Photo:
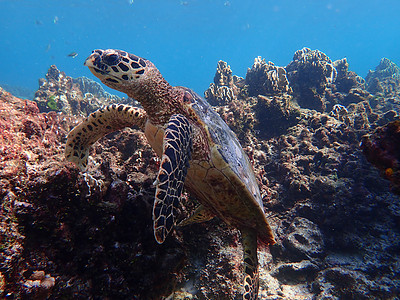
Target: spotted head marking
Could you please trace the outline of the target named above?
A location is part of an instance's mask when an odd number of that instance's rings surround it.
[[[172,111],[175,107],[176,100],[180,97],[181,91],[171,86],[163,77],[159,71],[151,61],[145,59],[125,51],[111,49],[103,50],[97,49],[86,59],[85,64],[95,76],[99,78],[104,84],[111,88],[127,94],[130,97],[135,99],[140,102],[153,124],[165,123],[169,120]]]
[[[88,67],[93,74],[100,79],[103,83],[111,88],[127,93],[132,87],[141,83],[143,85],[143,80],[154,75],[155,73],[159,73],[155,66],[150,61],[124,51],[111,49],[103,50],[98,49],[93,51],[91,55],[85,61],[84,65]]]

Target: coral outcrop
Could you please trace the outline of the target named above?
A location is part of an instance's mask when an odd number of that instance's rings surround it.
[[[388,123],[381,127],[379,127],[371,134],[364,136],[361,144],[363,151],[369,162],[375,165],[381,171],[383,176],[392,182],[393,186],[393,191],[398,194],[400,194],[400,120],[396,120]]]
[[[68,180],[66,174],[71,173],[66,169],[60,169],[63,159],[63,149],[66,135],[75,118],[68,115],[63,116],[53,112],[46,114],[41,114],[35,101],[22,100],[11,95],[0,88],[0,195],[1,199],[0,228],[0,268],[4,282],[4,293],[2,297],[8,296],[18,298],[22,295],[30,295],[29,298],[45,299],[54,284],[51,276],[39,279],[29,278],[33,272],[24,272],[31,268],[35,269],[44,267],[37,261],[29,261],[24,252],[29,251],[25,241],[30,240],[28,227],[21,229],[22,224],[18,218],[19,213],[37,209],[26,197],[35,187],[44,188],[48,184],[56,184],[55,178],[64,176],[64,180]],[[36,251],[41,252],[40,241],[37,247]],[[54,269],[49,273],[54,275]],[[39,221],[33,217],[32,221]],[[44,210],[39,214],[45,214]]]
[[[370,70],[366,77],[366,81],[367,85],[369,85],[375,80],[382,80],[386,78],[400,78],[400,68],[395,64],[393,62],[386,58],[382,58],[379,64],[375,69],[375,71]]]
[[[237,76],[233,76],[230,67],[227,63],[223,61],[219,61],[217,66],[217,70],[214,78],[214,82],[210,84],[210,86],[205,92],[205,98],[213,105],[223,105],[227,104],[233,100],[237,96],[238,90],[236,84],[240,83],[243,79]]]
[[[386,58],[382,58],[379,65],[375,68],[375,72],[370,70],[366,77],[367,90],[373,94],[379,95],[383,95],[387,98],[391,98],[395,97],[398,99],[400,95],[400,89],[399,91],[400,81],[400,68],[390,60]]]
[[[337,75],[337,71],[329,57],[319,50],[312,50],[308,48],[304,48],[295,52],[292,62],[287,65],[285,69],[296,100],[301,107],[323,111],[327,110],[327,104],[324,97],[327,89],[336,79]]]
[[[66,114],[83,115],[85,116],[105,105],[116,102],[121,102],[119,97],[105,92],[99,84],[85,77],[74,79],[68,76],[63,72],[58,70],[56,66],[52,65],[47,72],[46,77],[39,80],[39,89],[35,94],[34,101],[37,101],[40,112],[49,112],[51,111],[62,112]]]
[[[248,97],[248,89],[243,88],[236,98],[229,103],[215,108],[238,134],[252,161],[260,181],[266,211],[271,213],[270,220],[276,227],[278,242],[269,252],[261,255],[266,258],[264,267],[269,271],[261,271],[262,285],[266,288],[260,292],[261,299],[272,299],[276,297],[291,299],[300,295],[305,298],[352,298],[367,297],[390,298],[399,291],[400,283],[394,274],[399,271],[396,265],[400,257],[394,253],[400,246],[397,241],[399,233],[393,227],[398,221],[399,199],[391,193],[388,183],[381,179],[378,172],[364,160],[359,144],[361,136],[397,118],[400,107],[398,100],[382,95],[377,97],[367,92],[365,81],[355,73],[348,70],[348,62],[344,59],[333,62],[319,52],[302,50],[293,58],[298,64],[288,70],[289,85],[293,90],[293,97],[287,93],[268,96]],[[321,112],[307,109],[312,107],[300,99],[306,95],[299,92],[300,87],[321,86],[317,97],[324,106],[314,107]],[[395,268],[397,272],[370,271],[370,263],[380,270]],[[300,85],[295,86],[298,74],[302,72]],[[388,255],[392,262],[388,264],[384,257]],[[397,174],[392,168],[387,175]],[[377,230],[383,235],[371,234]],[[244,116],[251,117],[250,124]],[[296,78],[294,85],[290,79]],[[396,237],[396,242],[388,244]]]
[[[252,68],[247,70],[246,78],[245,80],[248,96],[254,96],[263,95],[267,96],[274,95],[280,95],[286,93],[290,93],[291,91],[287,77],[285,68],[276,66],[271,62],[267,62],[259,56],[255,58]]]
[[[244,79],[236,78],[226,63],[219,62],[216,76],[206,95],[226,122],[237,134],[254,167],[259,183],[266,213],[276,236],[277,244],[269,249],[259,247],[260,299],[395,299],[400,292],[400,234],[398,227],[400,220],[400,200],[397,194],[399,156],[398,142],[400,104],[396,93],[400,89],[397,80],[378,79],[385,93],[365,89],[370,84],[351,72],[345,59],[333,62],[318,50],[301,49],[286,69],[287,84],[279,86],[267,81],[282,73],[282,68],[258,59],[258,66]],[[66,133],[83,117],[60,112],[41,113],[36,102],[19,99],[0,89],[0,191],[1,203],[0,226],[0,291],[3,298],[71,299],[75,298],[112,299],[235,299],[242,288],[242,252],[239,233],[217,219],[204,223],[177,228],[164,244],[158,245],[154,240],[151,215],[155,189],[153,183],[160,163],[141,131],[131,128],[107,136],[96,143],[91,151],[88,170],[84,173],[64,161],[63,154]],[[42,95],[63,95],[79,104],[87,92],[101,98],[94,89],[82,91],[82,86],[53,70],[41,91]],[[185,193],[178,219],[187,217],[197,205],[195,200]],[[367,161],[364,154],[377,168]]]
[[[365,89],[365,81],[362,77],[357,75],[354,71],[349,71],[349,65],[346,58],[333,61],[333,65],[337,72],[337,76],[334,82],[336,91],[342,93],[348,93],[353,88],[358,88]]]
[[[0,267],[2,283],[2,298],[29,299],[96,297],[128,298],[134,295],[140,299],[160,298],[162,294],[168,293],[181,277],[174,277],[180,270],[185,257],[182,245],[173,237],[159,248],[154,239],[151,216],[154,193],[153,183],[158,167],[153,151],[147,144],[143,133],[130,129],[114,134],[93,149],[89,173],[80,174],[76,168],[64,160],[64,146],[68,131],[81,119],[67,114],[51,112],[40,113],[36,102],[19,99],[0,89],[0,195],[1,199],[0,228]]]

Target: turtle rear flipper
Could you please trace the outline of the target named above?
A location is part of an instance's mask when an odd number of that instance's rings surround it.
[[[192,224],[205,222],[210,220],[214,218],[215,216],[212,212],[203,205],[199,205],[191,216],[179,223],[178,226],[184,226]]]
[[[127,127],[136,126],[140,128],[144,128],[147,117],[146,112],[142,109],[125,105],[116,105],[114,104],[98,110],[92,113],[69,133],[67,139],[65,150],[65,156],[67,160],[76,164],[82,172],[85,170],[87,166],[89,151],[90,146],[94,144],[99,139],[107,134]]]
[[[254,229],[246,228],[241,229],[243,247],[244,253],[244,285],[243,300],[256,300],[258,295],[259,283],[258,265],[257,250],[257,234]]]
[[[181,195],[183,190],[184,182],[187,172],[192,149],[192,129],[188,120],[182,115],[177,114],[171,116],[167,127],[164,133],[163,146],[163,152],[161,160],[160,167],[156,182],[156,192],[153,210],[154,233],[157,243],[163,243],[167,235],[175,224],[175,220],[176,210],[179,204]]]

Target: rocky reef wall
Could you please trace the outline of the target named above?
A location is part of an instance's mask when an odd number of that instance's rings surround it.
[[[260,299],[394,299],[400,292],[400,200],[398,194],[398,122],[400,109],[398,71],[392,63],[385,60],[365,80],[352,72],[346,59],[333,61],[321,51],[305,48],[296,52],[287,67],[281,67],[257,57],[244,78],[236,77],[226,62],[218,62],[215,78],[205,95],[218,113],[237,134],[255,169],[262,195],[266,214],[273,228],[278,243],[269,249],[260,248]],[[34,101],[22,100],[0,89],[0,195],[1,199],[0,230],[0,294],[9,299],[237,299],[242,287],[242,248],[238,232],[216,219],[206,223],[177,228],[162,246],[154,241],[151,216],[154,191],[153,183],[160,162],[141,132],[131,128],[107,136],[94,145],[87,172],[81,173],[63,158],[64,145],[68,131],[87,114],[101,105],[115,101],[129,102],[134,100],[115,98],[104,93],[95,85],[82,80],[74,80],[51,66],[46,80],[42,80]],[[182,220],[196,207],[195,199],[185,193],[179,215]]]

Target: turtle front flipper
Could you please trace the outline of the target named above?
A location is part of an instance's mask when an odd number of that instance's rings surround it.
[[[256,300],[258,296],[259,282],[258,266],[257,249],[257,234],[254,229],[246,228],[242,228],[241,230],[243,247],[244,251],[244,285],[243,300]]]
[[[191,156],[192,146],[192,129],[190,123],[183,115],[178,114],[171,117],[164,133],[163,146],[163,153],[161,159],[160,167],[156,182],[156,192],[153,210],[154,233],[157,243],[163,243],[166,237],[171,230],[175,223],[176,210],[179,204]]]
[[[98,139],[110,133],[127,127],[136,126],[142,129],[144,128],[147,117],[146,112],[142,109],[135,107],[124,105],[116,105],[114,104],[98,110],[92,113],[78,125],[69,132],[65,148],[65,156],[67,160],[76,164],[82,172],[85,170],[87,166],[89,151],[90,146],[94,144]]]

